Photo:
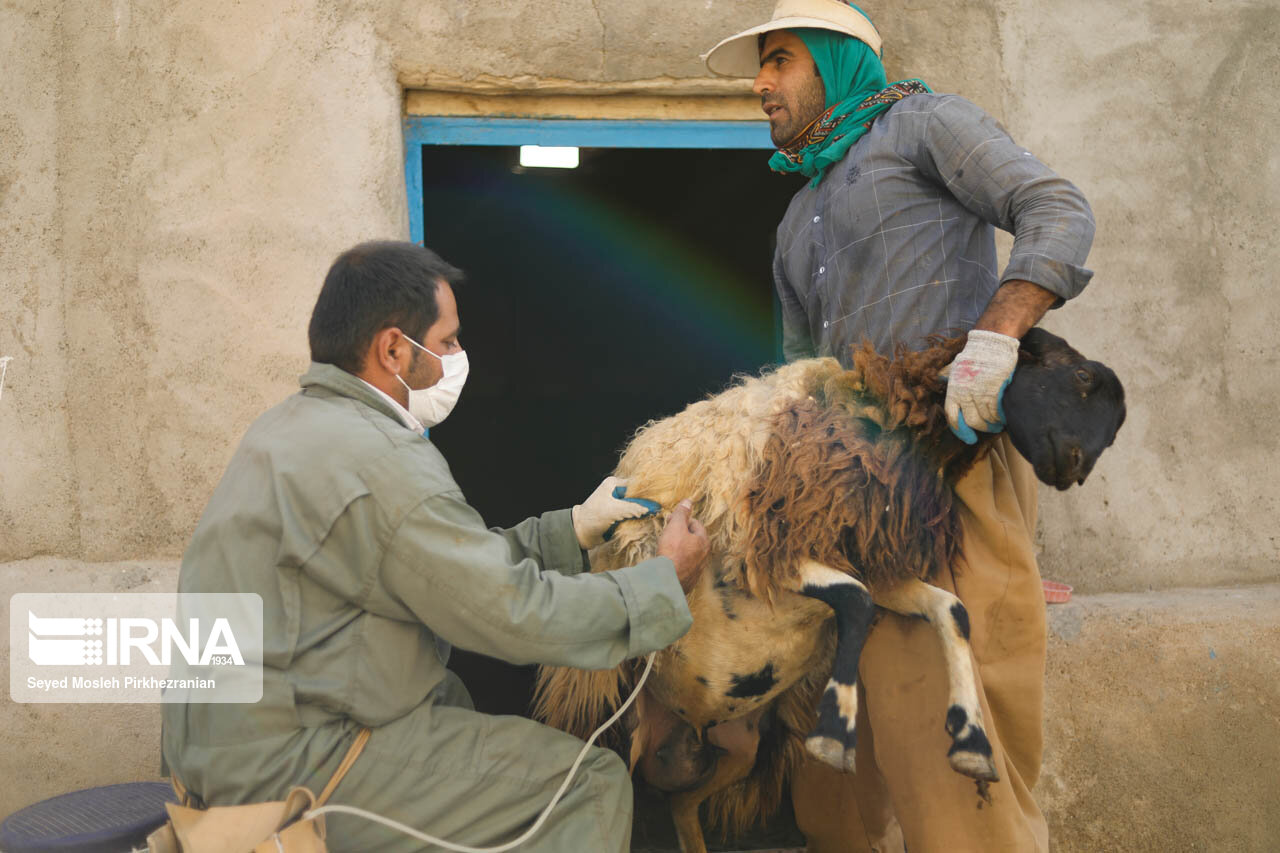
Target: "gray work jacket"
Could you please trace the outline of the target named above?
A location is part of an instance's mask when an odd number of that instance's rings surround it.
[[[244,437],[201,518],[182,561],[180,592],[254,592],[262,596],[265,626],[264,695],[258,704],[165,705],[164,757],[193,790],[252,790],[250,779],[306,775],[308,730],[339,720],[375,727],[397,719],[425,702],[469,703],[456,683],[449,685],[438,640],[518,664],[544,663],[600,670],[668,645],[688,631],[692,619],[671,560],[659,557],[619,570],[591,575],[573,532],[569,510],[554,511],[504,531],[490,531],[466,501],[443,456],[430,440],[406,428],[373,389],[337,367],[315,363],[301,379],[302,391],[260,416]],[[227,775],[245,774],[245,786],[228,785]]]

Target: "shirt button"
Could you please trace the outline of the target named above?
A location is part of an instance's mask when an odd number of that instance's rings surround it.
[[[820,275],[821,274],[825,273],[825,266],[820,266],[819,271]]]
[[[824,329],[828,328],[829,324],[829,321],[824,320],[823,325]]]
[[[818,223],[820,220],[820,215],[816,215],[812,218],[814,223]]]

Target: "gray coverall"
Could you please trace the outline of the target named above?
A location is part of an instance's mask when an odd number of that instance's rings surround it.
[[[329,802],[359,806],[452,841],[480,847],[508,840],[529,824],[550,799],[583,744],[575,738],[526,719],[477,714],[461,681],[445,667],[441,653],[452,644],[518,664],[537,662],[588,668],[611,668],[622,660],[665,647],[687,631],[692,619],[671,560],[658,557],[618,571],[590,575],[567,510],[548,513],[505,531],[490,531],[465,500],[435,444],[403,426],[385,400],[357,378],[332,365],[314,364],[301,379],[302,391],[262,415],[248,430],[206,508],[182,561],[180,592],[255,592],[264,599],[264,696],[258,704],[164,704],[162,755],[178,779],[212,806],[282,798],[294,784],[321,790],[362,725],[373,728],[371,740]],[[555,813],[522,851],[621,851],[629,845],[632,794],[624,764],[611,752],[593,747]],[[355,816],[328,815],[331,850],[420,851],[421,843]]]

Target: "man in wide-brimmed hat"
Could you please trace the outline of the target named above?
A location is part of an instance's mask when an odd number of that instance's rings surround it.
[[[920,79],[888,83],[881,59],[881,37],[864,11],[841,0],[779,0],[771,20],[722,41],[704,57],[711,72],[754,79],[777,151],[768,162],[773,169],[806,177],[778,229],[773,275],[782,307],[785,357],[834,356],[849,364],[851,347],[868,340],[881,352],[926,346],[928,335],[968,333],[967,344],[950,367],[946,409],[954,433],[972,444],[975,430],[998,433],[1004,424],[999,399],[1016,366],[1019,339],[1047,310],[1079,294],[1093,274],[1083,266],[1095,231],[1090,209],[1079,191],[1014,142],[990,116],[962,97],[934,93]],[[964,557],[935,584],[955,592],[968,609],[986,724],[1000,781],[978,787],[947,762],[947,678],[933,630],[915,620],[887,613],[871,632],[861,657],[855,780],[812,762],[794,783],[798,820],[821,849],[855,849],[966,850],[1046,850],[1047,826],[1030,793],[1040,771],[1045,637],[1044,601],[1035,554],[1036,479],[1030,467],[1004,436],[957,487],[964,527]],[[994,226],[1015,234],[1010,259],[1002,274],[997,271]],[[835,796],[851,799],[858,808],[832,809],[818,804]]]

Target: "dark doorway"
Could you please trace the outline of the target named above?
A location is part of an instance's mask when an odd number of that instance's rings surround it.
[[[423,146],[424,230],[426,244],[466,272],[469,280],[457,292],[471,374],[455,413],[432,432],[469,501],[491,526],[509,526],[531,515],[580,502],[614,467],[619,452],[636,428],[721,388],[738,372],[755,372],[779,356],[771,267],[775,229],[798,182],[768,171],[766,151],[583,148],[578,169],[524,169],[518,165],[518,147]],[[458,650],[452,662],[483,712],[527,715],[533,672]]]
[[[582,149],[579,169],[521,169],[516,147],[423,146],[424,232],[426,244],[469,275],[457,294],[471,373],[457,410],[431,432],[468,499],[490,526],[510,526],[533,514],[581,502],[610,471],[631,434],[648,420],[666,416],[725,386],[736,373],[755,372],[780,358],[780,331],[771,273],[776,226],[801,181],[768,170],[768,152],[758,150]],[[449,663],[466,684],[480,711],[528,716],[535,668],[515,666],[457,649]],[[638,787],[635,849],[674,850],[676,845],[665,804]],[[767,831],[749,839],[767,847],[797,840],[788,804]]]

